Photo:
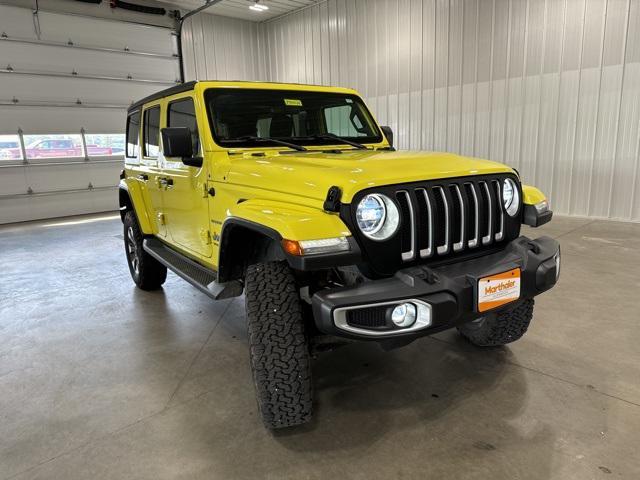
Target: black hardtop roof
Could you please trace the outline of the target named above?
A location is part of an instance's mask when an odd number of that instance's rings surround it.
[[[182,83],[157,92],[133,103],[129,106],[128,111],[129,112],[136,109],[149,102],[160,99],[164,97],[188,91],[193,90],[195,85],[196,85],[197,81],[189,81],[191,82]]]
[[[169,96],[180,93],[192,90],[198,82],[240,82],[249,84],[254,83],[267,83],[287,85],[316,86],[314,87],[327,87],[322,85],[318,85],[286,82],[270,82],[258,81],[236,80],[197,80],[179,84],[165,89],[164,89],[146,97],[131,104],[128,108],[128,112],[135,110],[147,103]]]

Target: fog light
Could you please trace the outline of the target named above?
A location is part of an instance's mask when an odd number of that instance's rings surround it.
[[[416,320],[417,314],[416,307],[411,303],[404,303],[397,306],[392,310],[391,315],[391,319],[394,324],[399,327],[404,328],[408,327],[414,324]]]

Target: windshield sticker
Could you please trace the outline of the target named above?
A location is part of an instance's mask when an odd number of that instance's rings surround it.
[[[285,97],[284,101],[285,105],[289,106],[293,106],[302,107],[302,101],[298,99],[286,99]]]

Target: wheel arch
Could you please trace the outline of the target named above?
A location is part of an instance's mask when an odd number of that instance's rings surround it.
[[[239,218],[232,218],[226,220],[221,231],[218,271],[218,282],[226,282],[243,278],[246,269],[250,264],[274,261],[288,260],[281,246],[282,237],[276,230],[254,222]]]
[[[124,217],[127,211],[132,211],[134,214],[137,220],[141,230],[144,235],[150,235],[154,233],[153,227],[142,197],[142,193],[137,185],[131,185],[125,180],[121,180],[118,187],[119,203],[119,209],[121,220],[124,221]]]

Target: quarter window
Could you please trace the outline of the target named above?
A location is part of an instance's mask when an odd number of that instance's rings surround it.
[[[140,129],[140,110],[129,115],[127,119],[126,134],[127,139],[126,152],[126,156],[134,158],[138,156],[139,137]]]
[[[193,100],[190,97],[170,103],[167,112],[167,125],[170,127],[185,127],[190,128],[194,155],[198,156],[199,148],[199,137],[194,104]]]
[[[160,120],[160,107],[156,106],[149,109],[145,110],[144,115],[143,140],[144,138],[144,156],[146,157],[157,158],[159,151],[159,142]]]

